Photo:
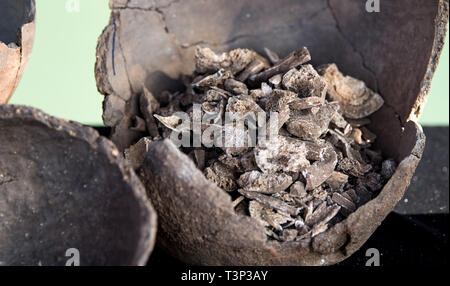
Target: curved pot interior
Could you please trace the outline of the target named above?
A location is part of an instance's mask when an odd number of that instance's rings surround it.
[[[366,11],[366,1],[352,0],[282,0],[278,1],[256,0],[204,1],[198,0],[176,1],[151,1],[127,2],[115,0],[111,4],[113,10],[110,23],[99,42],[98,54],[103,58],[97,64],[97,80],[100,91],[106,94],[116,93],[125,98],[131,98],[134,94],[142,92],[144,86],[157,95],[164,90],[180,89],[180,74],[190,74],[194,68],[193,53],[197,45],[206,45],[219,52],[235,48],[251,48],[264,55],[263,47],[267,47],[283,56],[303,45],[310,50],[313,66],[335,62],[344,73],[365,81],[369,87],[381,94],[385,101],[383,110],[374,115],[374,128],[381,137],[396,137],[409,119],[415,119],[419,116],[429,90],[430,81],[442,48],[448,14],[448,1],[395,0],[382,2],[379,13]],[[381,139],[379,144],[393,158],[402,152],[389,144],[389,140]]]

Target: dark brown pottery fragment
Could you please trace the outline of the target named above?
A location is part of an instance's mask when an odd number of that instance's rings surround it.
[[[94,130],[76,123],[54,118],[34,108],[11,105],[0,105],[0,178],[8,178],[0,181],[0,265],[56,265],[63,266],[70,257],[66,257],[66,250],[73,248],[79,250],[80,266],[97,265],[144,265],[153,248],[156,232],[156,214],[146,196],[144,187],[112,142],[101,136]]]

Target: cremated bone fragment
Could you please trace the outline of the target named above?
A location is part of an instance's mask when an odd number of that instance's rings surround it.
[[[145,120],[147,129],[150,136],[155,137],[159,136],[158,128],[154,117],[153,116],[154,113],[158,112],[160,105],[158,101],[148,89],[144,87],[144,91],[139,98],[139,102],[140,110]]]
[[[382,167],[376,151],[370,150],[370,145],[378,138],[366,127],[370,122],[366,117],[349,119],[344,111],[343,98],[327,95],[330,82],[333,88],[344,86],[353,93],[344,102],[357,107],[365,104],[369,92],[364,83],[339,73],[335,65],[320,70],[324,75],[319,74],[311,64],[303,64],[311,59],[306,49],[297,50],[281,61],[267,49],[272,58],[268,61],[252,50],[238,49],[218,54],[207,48],[196,48],[196,74],[184,77],[185,92],[165,96],[172,99],[163,106],[145,89],[140,99],[141,111],[146,119],[150,115],[166,128],[162,133],[162,138],[167,138],[171,132],[190,133],[194,124],[183,122],[193,118],[193,104],[200,104],[202,114],[208,116],[207,123],[201,122],[201,132],[212,128],[218,132],[210,139],[224,144],[216,148],[209,146],[183,149],[207,179],[224,191],[238,197],[232,204],[235,214],[248,215],[263,224],[267,238],[281,242],[307,241],[325,232],[370,200],[373,196],[392,175],[395,165],[386,160],[381,174],[374,172]],[[256,142],[249,137],[251,128],[257,128],[256,117],[251,117],[262,113],[268,122],[266,132],[274,128],[279,134]],[[136,165],[143,164],[130,156],[140,149],[148,149],[147,145],[140,142],[126,153]],[[240,134],[228,133],[237,131],[238,121],[220,125],[229,114],[233,114],[233,120],[244,120]],[[189,115],[185,119],[179,111],[186,111]],[[250,89],[255,82],[259,85],[259,89]],[[331,72],[338,75],[331,78]],[[277,62],[271,67],[269,63]]]
[[[292,181],[292,177],[285,174],[266,174],[256,171],[252,171],[243,174],[239,179],[238,183],[240,187],[247,191],[253,191],[268,194],[272,194],[281,192],[287,189],[291,185]]]
[[[331,65],[320,66],[319,71],[326,80],[328,84],[328,95],[330,99],[339,102],[343,113],[347,118],[354,119],[360,119],[368,116],[378,110],[383,106],[384,102],[383,98],[378,94],[368,88],[365,83],[349,76],[345,76],[340,72],[335,64],[329,64]]]
[[[376,151],[369,149],[377,138],[367,127],[370,122],[365,116],[366,109],[358,116],[348,116],[348,110],[364,109],[368,101],[377,99],[376,95],[367,88],[364,83],[353,78],[343,76],[334,65],[324,66],[319,73],[308,63],[310,56],[306,47],[298,50],[281,60],[268,50],[269,62],[252,50],[239,49],[217,54],[208,48],[197,48],[195,53],[196,71],[194,75],[184,77],[185,93],[162,94],[169,99],[161,103],[146,88],[139,98],[140,109],[144,119],[136,120],[137,125],[147,127],[150,138],[146,141],[140,141],[124,153],[136,169],[143,164],[143,159],[138,159],[137,154],[148,151],[150,142],[161,140],[158,134],[167,139],[173,131],[176,135],[192,133],[194,124],[192,120],[194,116],[193,106],[198,103],[201,107],[201,114],[208,118],[195,133],[211,129],[218,132],[209,134],[212,142],[223,143],[216,148],[212,145],[181,149],[210,182],[236,199],[231,204],[234,213],[241,216],[249,216],[264,226],[264,233],[270,241],[307,243],[329,230],[371,199],[394,173],[396,167],[395,162],[384,160]],[[262,113],[267,124],[265,131],[276,130],[276,134],[255,142],[249,136],[252,129],[258,126],[255,117]],[[149,119],[157,120],[156,128],[151,132],[152,123]],[[230,114],[233,121],[220,125]],[[236,135],[237,127],[244,128]],[[186,117],[178,112],[187,112]],[[134,114],[135,119],[142,118]]]
[[[282,73],[283,74],[290,70],[290,69],[295,68],[311,60],[310,54],[307,48],[305,47],[300,49],[293,52],[285,58],[273,66],[255,75],[251,76],[249,80],[254,83],[264,82],[274,75]]]

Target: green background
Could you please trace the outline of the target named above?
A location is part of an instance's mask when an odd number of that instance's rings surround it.
[[[94,73],[95,54],[97,39],[109,20],[108,0],[79,0],[79,11],[69,11],[66,6],[68,0],[38,0],[36,4],[37,8],[37,16],[36,37],[32,57],[22,80],[10,103],[30,105],[41,109],[52,115],[62,118],[78,121],[90,125],[102,125],[101,117],[103,96],[97,92]],[[424,125],[449,125],[449,51],[447,34],[445,47],[438,67],[432,83],[431,94],[420,121]]]

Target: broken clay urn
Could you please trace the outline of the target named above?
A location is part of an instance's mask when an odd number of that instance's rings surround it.
[[[262,225],[252,218],[238,215],[234,212],[231,197],[225,192],[207,179],[194,163],[168,140],[152,142],[144,140],[139,146],[145,154],[139,174],[159,215],[158,244],[170,254],[187,263],[205,265],[329,265],[343,260],[361,247],[402,197],[421,158],[425,140],[421,127],[416,122],[428,96],[431,79],[436,67],[443,44],[448,16],[448,1],[397,0],[383,3],[381,13],[367,13],[364,1],[344,0],[223,1],[219,0],[204,1],[198,0],[173,2],[163,1],[111,1],[112,14],[110,22],[100,38],[97,50],[96,76],[98,89],[106,96],[104,116],[105,124],[112,127],[112,139],[122,152],[146,135],[145,128],[137,128],[138,103],[140,94],[151,91],[157,99],[160,92],[182,90],[180,76],[194,71],[194,52],[197,45],[209,46],[218,52],[239,48],[249,48],[263,55],[265,46],[283,57],[300,46],[310,49],[313,67],[335,62],[343,73],[361,79],[373,90],[382,96],[385,103],[382,108],[370,116],[371,123],[369,127],[377,136],[376,147],[381,149],[385,158],[394,158],[398,164],[396,171],[377,196],[328,230],[314,237],[308,242],[280,242],[267,239]]]
[[[0,3],[0,104],[7,103],[17,87],[27,64],[31,53],[34,40],[35,30],[35,0],[2,0]]]
[[[0,105],[0,265],[64,265],[74,254],[73,249],[77,249],[80,266],[97,265],[144,265],[154,245],[156,226],[156,215],[145,194],[145,189],[131,168],[124,162],[115,146],[91,128],[49,116],[36,109],[23,106],[7,105]]]

